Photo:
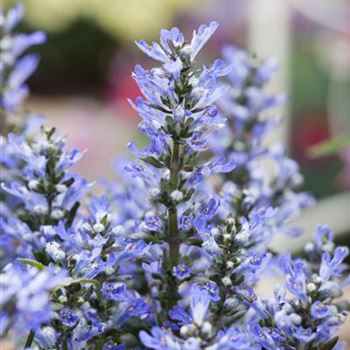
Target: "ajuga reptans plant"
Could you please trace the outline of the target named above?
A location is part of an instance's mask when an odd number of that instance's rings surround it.
[[[6,13],[1,12],[1,66],[2,169],[1,182],[1,336],[20,349],[154,349],[158,350],[241,349],[340,349],[342,344],[335,335],[345,321],[348,304],[341,299],[342,289],[349,283],[349,268],[344,262],[349,249],[335,246],[332,233],[325,225],[317,227],[314,239],[301,254],[279,253],[270,248],[271,239],[278,234],[297,235],[301,233],[289,222],[313,202],[311,195],[297,191],[302,179],[295,161],[288,158],[281,145],[265,146],[267,133],[279,123],[270,111],[285,98],[268,94],[265,86],[276,68],[272,60],[259,61],[241,49],[226,47],[221,58],[206,66],[197,63],[197,55],[218,27],[216,22],[200,26],[188,42],[177,28],[161,31],[159,43],[136,42],[139,49],[157,62],[156,68],[146,69],[138,65],[132,75],[144,96],[130,102],[141,118],[139,129],[149,140],[148,146],[141,150],[133,143],[128,144],[134,158],[119,160],[117,166],[120,181],[105,184],[105,194],[98,197],[91,195],[91,184],[70,169],[84,153],[66,148],[66,140],[53,127],[41,126],[43,119],[33,118],[23,107],[23,99],[28,90],[25,82],[38,63],[37,56],[21,56],[29,45],[42,43],[46,37],[40,32],[28,35],[13,33],[23,13],[23,9],[19,4]],[[280,283],[271,298],[262,298],[257,292],[257,283],[264,283],[264,273],[272,268],[279,276]]]

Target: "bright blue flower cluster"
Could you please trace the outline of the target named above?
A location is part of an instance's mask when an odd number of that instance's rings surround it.
[[[43,127],[39,130],[32,122],[9,128],[11,118],[20,114],[25,81],[37,64],[37,58],[17,59],[27,46],[43,42],[44,34],[11,34],[23,13],[22,6],[17,6],[2,16],[1,54],[9,57],[1,69],[4,82],[1,93],[3,119],[6,125],[2,138],[1,217],[1,334],[27,349],[114,349],[199,350],[262,349],[334,349],[340,346],[335,333],[346,318],[347,303],[341,301],[342,289],[349,281],[349,267],[344,263],[349,249],[335,246],[331,232],[324,226],[317,227],[314,243],[307,244],[304,251],[296,256],[274,252],[268,247],[274,235],[284,232],[293,236],[300,232],[288,223],[314,201],[309,195],[296,191],[302,180],[296,163],[287,157],[281,146],[266,147],[264,141],[268,132],[279,123],[269,114],[272,107],[284,101],[284,97],[267,95],[265,87],[276,68],[273,61],[260,62],[242,50],[231,47],[224,49],[224,60],[217,60],[207,67],[199,65],[196,60],[198,53],[217,29],[216,22],[200,26],[188,43],[178,28],[160,31],[160,43],[137,42],[137,46],[147,55],[159,62],[159,66],[148,70],[136,65],[133,76],[143,95],[131,103],[142,119],[139,128],[149,139],[149,145],[141,150],[132,142],[128,147],[137,159],[117,161],[116,167],[122,181],[106,185],[106,194],[99,197],[90,195],[91,184],[70,169],[84,154],[76,149],[68,150],[65,141],[53,128]],[[279,267],[285,281],[276,291],[273,298],[263,299],[256,294],[256,287],[267,268]]]
[[[17,5],[9,10],[6,17],[2,9],[0,13],[1,23],[0,22],[1,30],[0,52],[1,56],[0,68],[1,88],[1,96],[0,103],[1,109],[5,108],[8,114],[15,112],[18,107],[28,93],[28,86],[24,83],[37,67],[39,60],[37,55],[28,54],[22,57],[23,52],[33,45],[42,44],[46,37],[44,33],[39,31],[29,34],[13,34],[12,32],[22,18],[24,13],[24,9],[22,5]]]
[[[337,337],[332,338],[344,322],[346,317],[347,303],[335,302],[335,299],[341,296],[341,288],[349,283],[349,279],[341,281],[339,277],[345,272],[344,258],[349,254],[347,247],[335,247],[332,235],[327,227],[319,226],[315,233],[315,242],[306,245],[303,258],[292,259],[289,253],[280,257],[280,265],[285,275],[285,284],[276,291],[274,300],[262,301],[256,304],[257,313],[253,317],[260,321],[254,322],[253,333],[256,341],[266,349],[305,348],[305,344],[311,349],[333,349],[337,343]]]

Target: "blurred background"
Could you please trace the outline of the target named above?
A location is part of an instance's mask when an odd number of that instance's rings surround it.
[[[234,44],[245,48],[263,58],[275,56],[280,63],[279,72],[270,87],[274,91],[286,91],[289,95],[289,104],[278,112],[285,116],[285,123],[268,141],[281,140],[288,148],[290,153],[299,163],[305,179],[305,188],[319,200],[318,204],[303,215],[299,223],[308,232],[304,239],[294,242],[296,250],[312,233],[313,227],[320,222],[327,224],[336,232],[338,240],[350,244],[350,148],[343,145],[350,141],[350,0],[129,0],[24,0],[26,11],[25,21],[19,30],[28,31],[42,29],[48,33],[48,43],[42,47],[33,49],[41,54],[41,65],[30,81],[32,96],[29,102],[31,111],[44,113],[48,118],[48,123],[55,125],[67,136],[70,144],[89,151],[79,165],[79,171],[90,180],[114,177],[111,162],[116,156],[126,154],[126,143],[137,136],[138,117],[126,101],[127,97],[134,98],[140,94],[130,75],[136,63],[151,64],[137,49],[133,41],[138,39],[157,40],[160,29],[178,26],[189,36],[197,25],[215,20],[221,25],[201,56],[202,62],[208,62],[220,53],[220,48],[225,44]],[[278,248],[290,246],[290,242],[276,241]],[[312,147],[333,139],[331,146]],[[14,4],[13,0],[5,0],[6,4]]]

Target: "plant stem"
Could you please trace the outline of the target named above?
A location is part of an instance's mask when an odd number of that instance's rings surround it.
[[[177,188],[178,182],[179,165],[180,151],[180,144],[176,141],[174,139],[171,162],[170,167],[170,185],[171,191],[175,190]]]
[[[168,209],[168,215],[169,235],[168,239],[169,245],[169,260],[171,267],[176,266],[178,262],[179,258],[179,252],[180,244],[178,232],[177,215],[177,209],[173,207],[172,207]]]
[[[24,349],[30,348],[33,342],[35,336],[35,332],[32,330],[31,330],[28,335],[25,345],[24,344]]]
[[[96,346],[96,350],[101,350],[103,349],[104,341],[105,343],[104,335],[100,335],[102,336],[97,340]]]
[[[170,267],[177,265],[179,258],[179,249],[180,245],[178,225],[177,218],[177,209],[174,205],[168,208],[168,232],[169,254],[169,259]],[[170,167],[170,190],[173,191],[177,189],[178,185],[178,178],[180,163],[180,145],[178,142],[174,141],[173,149]]]
[[[2,107],[0,111],[0,134],[2,135],[6,135],[6,118],[5,109]]]

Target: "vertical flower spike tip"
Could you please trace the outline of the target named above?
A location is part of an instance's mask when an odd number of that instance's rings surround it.
[[[212,21],[208,26],[204,25],[200,26],[197,32],[195,30],[193,33],[193,37],[190,46],[190,53],[191,61],[195,59],[198,53],[206,43],[216,30],[218,27],[218,23],[214,21]]]
[[[1,33],[0,46],[1,64],[0,68],[1,92],[0,107],[3,109],[1,113],[6,121],[11,115],[16,114],[16,109],[20,106],[27,94],[28,88],[25,82],[37,67],[39,59],[38,56],[32,54],[19,58],[28,48],[34,45],[39,45],[45,42],[47,36],[42,31],[37,31],[30,34],[14,33],[15,28],[23,17],[24,13],[23,5],[19,4],[9,10],[6,14],[1,10],[1,23],[0,21]]]

